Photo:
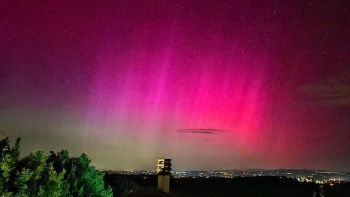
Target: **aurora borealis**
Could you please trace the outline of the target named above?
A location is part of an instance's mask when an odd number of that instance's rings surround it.
[[[0,129],[2,136],[22,137],[23,147],[27,152],[36,149],[53,150],[68,149],[74,154],[86,152],[97,167],[104,169],[154,169],[156,159],[160,157],[173,158],[174,169],[297,168],[350,169],[350,57],[350,6],[347,0],[311,1],[258,1],[158,0],[136,1],[119,0],[113,1],[5,1],[0,1]]]

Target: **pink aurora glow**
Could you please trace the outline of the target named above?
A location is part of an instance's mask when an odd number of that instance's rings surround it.
[[[341,1],[335,6],[330,2],[316,3],[311,7],[303,2],[292,1],[287,4],[277,0],[266,3],[259,1],[169,1],[122,1],[85,2],[55,1],[37,3],[12,1],[0,8],[0,13],[7,13],[0,20],[0,65],[1,82],[0,107],[0,130],[6,130],[12,136],[23,136],[29,143],[23,145],[30,150],[38,144],[47,149],[61,148],[62,144],[74,152],[84,151],[90,154],[98,167],[113,169],[152,169],[155,158],[165,156],[175,159],[177,168],[196,169],[267,167],[290,168],[347,168],[350,161],[344,154],[350,151],[348,121],[349,113],[348,96],[349,70],[348,45],[343,41],[348,39],[346,28],[339,18],[348,13]],[[339,92],[329,91],[330,86],[335,86]],[[341,102],[329,99],[340,95]],[[38,140],[38,135],[47,140]],[[185,129],[196,129],[195,133]],[[22,114],[37,114],[27,116]]]

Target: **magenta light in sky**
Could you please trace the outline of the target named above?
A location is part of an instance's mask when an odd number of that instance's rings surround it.
[[[349,38],[349,8],[345,1],[308,3],[292,1],[287,2],[235,1],[152,1],[136,2],[120,1],[75,1],[26,2],[6,1],[1,3],[0,58],[0,130],[3,135],[22,136],[26,152],[39,147],[46,150],[68,148],[74,153],[87,152],[98,167],[112,169],[152,169],[154,160],[159,157],[168,157],[174,159],[175,169],[279,168],[319,168],[348,169],[350,158],[344,155],[349,152],[350,82],[349,58],[347,54]]]

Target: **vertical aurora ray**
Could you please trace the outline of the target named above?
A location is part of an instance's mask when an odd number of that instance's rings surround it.
[[[0,90],[0,134],[4,132],[12,137],[23,135],[27,151],[33,148],[57,149],[63,146],[77,153],[83,151],[89,153],[98,167],[113,169],[152,169],[155,157],[171,157],[179,168],[207,169],[257,167],[348,168],[350,161],[345,155],[350,149],[348,144],[349,90],[349,67],[347,29],[339,18],[348,21],[345,1],[340,1],[335,4],[326,2],[316,3],[311,6],[298,2],[273,1],[269,3],[257,1],[216,2],[210,1],[151,1],[137,2],[120,0],[99,2],[94,1],[70,3],[63,1],[21,3],[13,1],[0,6],[1,13],[6,13],[0,19]]]

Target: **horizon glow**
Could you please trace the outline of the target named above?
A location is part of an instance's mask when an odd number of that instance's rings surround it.
[[[315,3],[273,1],[267,4],[259,1],[235,2],[187,1],[156,1],[134,2],[120,0],[100,2],[95,1],[5,2],[0,8],[2,14],[0,36],[0,135],[13,137],[22,136],[24,154],[34,149],[54,150],[67,149],[74,154],[86,152],[98,168],[123,170],[132,169],[155,169],[156,158],[171,158],[175,169],[311,168],[332,169],[349,169],[350,163],[349,153],[350,81],[348,33],[349,11],[344,5],[346,1]]]

